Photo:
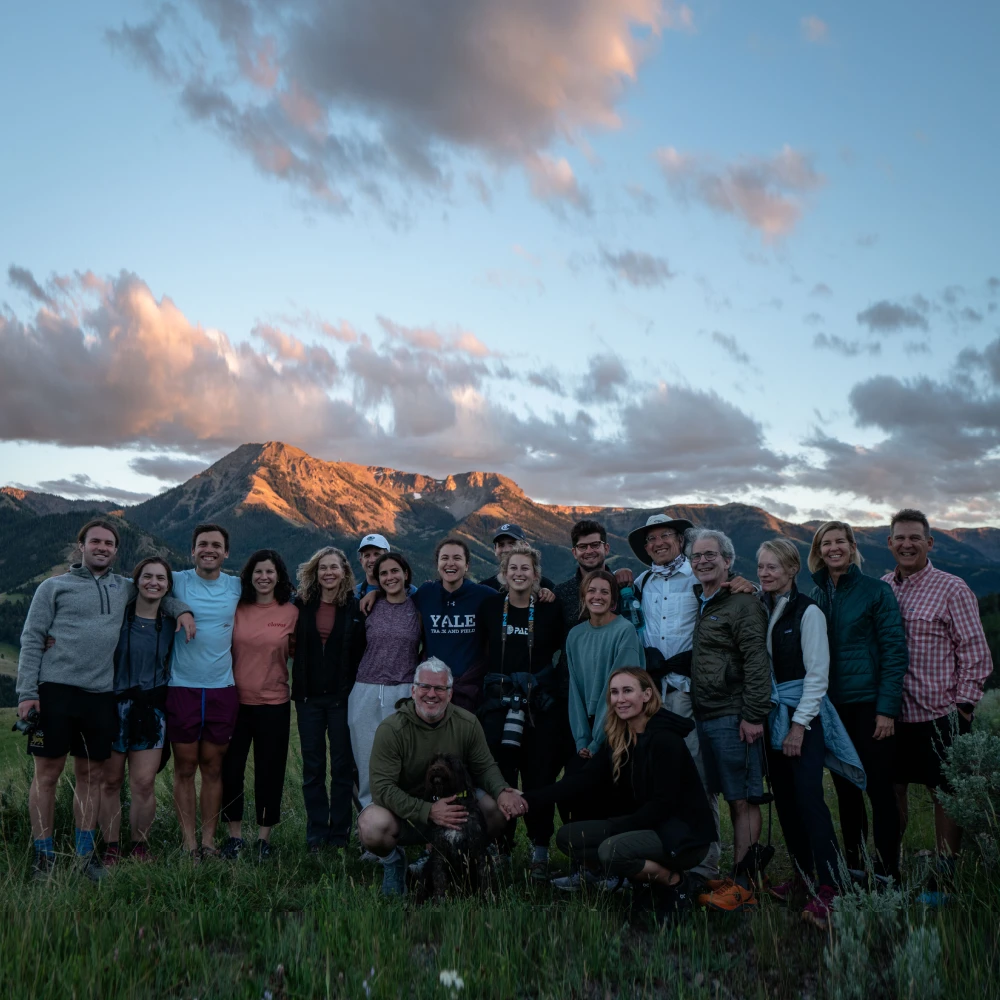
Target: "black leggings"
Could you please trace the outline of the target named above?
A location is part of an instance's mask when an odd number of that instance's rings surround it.
[[[635,878],[649,860],[677,873],[687,871],[701,863],[707,855],[710,845],[692,848],[668,858],[658,834],[651,830],[641,830],[612,835],[608,833],[608,820],[589,820],[566,824],[561,827],[556,836],[557,847],[574,861],[580,862],[589,867],[601,866],[609,876]]]
[[[227,822],[242,821],[244,810],[244,781],[246,764],[252,744],[254,755],[254,796],[258,826],[275,826],[280,820],[280,811],[288,752],[290,729],[290,702],[278,705],[240,705],[235,730],[222,766],[223,792],[221,818]]]
[[[525,725],[521,746],[514,748],[498,742],[490,745],[490,750],[508,784],[517,788],[519,776],[523,792],[553,784],[566,761],[568,718],[564,710],[535,714],[535,725]],[[530,811],[524,818],[529,839],[533,845],[547,847],[554,831],[554,806],[550,804]],[[502,853],[511,854],[516,830],[516,819],[507,823],[504,833],[497,840]]]
[[[860,758],[866,774],[866,792],[872,809],[875,855],[873,859],[875,874],[891,876],[899,881],[900,819],[893,781],[895,770],[895,736],[878,741],[873,738],[876,714],[875,703],[853,703],[835,706]],[[837,773],[832,776],[838,799],[845,860],[850,869],[864,869],[862,846],[867,844],[869,826],[862,791]]]

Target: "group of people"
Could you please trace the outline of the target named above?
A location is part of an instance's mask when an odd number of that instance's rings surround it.
[[[237,577],[223,573],[230,537],[220,524],[201,524],[192,533],[192,569],[173,572],[162,558],[146,558],[127,580],[111,571],[120,538],[113,520],[93,519],[80,532],[81,563],[37,587],[22,634],[17,691],[35,765],[30,800],[36,874],[46,877],[56,859],[52,837],[55,789],[68,752],[74,756],[76,849],[86,873],[97,880],[125,855],[148,858],[156,773],[174,756],[174,799],[185,851],[194,859],[243,853],[244,781],[249,752],[254,751],[255,858],[266,860],[280,814],[294,700],[310,852],[349,844],[357,798],[359,838],[368,858],[382,862],[385,894],[405,892],[406,846],[432,843],[430,827],[461,828],[471,804],[452,797],[426,802],[423,791],[427,766],[437,753],[457,754],[472,775],[498,863],[508,862],[520,816],[531,845],[530,878],[547,883],[556,806],[563,822],[555,842],[570,857],[571,873],[551,881],[560,890],[630,885],[663,913],[699,904],[724,911],[753,908],[764,888],[823,927],[846,872],[866,869],[868,828],[863,791],[873,808],[873,877],[898,879],[907,784],[946,788],[940,762],[956,734],[966,732],[992,666],[974,595],[962,581],[930,564],[933,536],[922,512],[906,509],[893,516],[888,543],[897,568],[881,580],[864,575],[852,527],[832,520],[817,529],[808,556],[812,596],[799,592],[800,550],[784,537],[764,542],[757,551],[757,584],[733,574],[736,551],[726,535],[665,514],[653,515],[627,537],[645,571],[609,570],[608,531],[596,520],[580,520],[570,531],[576,574],[558,585],[541,574],[541,556],[516,524],[502,524],[493,540],[499,571],[478,583],[469,580],[470,550],[463,537],[447,536],[434,549],[437,578],[416,588],[407,558],[378,533],[359,542],[360,583],[344,551],[324,546],[299,567],[294,584],[279,552],[255,551]],[[763,876],[772,849],[761,843],[761,807],[772,795],[796,875],[773,886]],[[937,849],[945,865],[957,855],[962,832],[936,804]],[[733,869],[720,872],[719,795],[727,802],[733,829]],[[127,764],[131,791],[129,850],[120,847],[121,788]],[[841,840],[822,795],[824,769],[831,769],[839,804]],[[201,772],[199,838],[194,775]],[[218,819],[229,833],[217,847]]]

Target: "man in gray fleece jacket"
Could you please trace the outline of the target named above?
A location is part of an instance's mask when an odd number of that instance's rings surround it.
[[[22,634],[17,676],[18,714],[24,720],[33,708],[39,713],[39,723],[27,746],[35,761],[35,773],[28,797],[36,857],[35,874],[47,876],[55,859],[52,835],[56,788],[68,751],[74,755],[75,789],[76,849],[90,878],[101,878],[105,872],[93,849],[103,761],[108,760],[119,723],[114,688],[114,655],[126,607],[137,595],[131,581],[110,571],[119,543],[118,530],[111,521],[99,519],[87,523],[78,534],[83,559],[66,573],[41,582],[32,599]],[[189,639],[194,633],[194,620],[188,605],[167,596],[162,603],[164,612],[178,619]]]

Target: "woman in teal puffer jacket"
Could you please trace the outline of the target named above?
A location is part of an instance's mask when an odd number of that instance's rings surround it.
[[[845,522],[831,521],[820,526],[814,537],[808,561],[816,586],[811,594],[827,617],[831,657],[828,694],[848,732],[866,772],[868,797],[872,807],[876,874],[899,878],[900,824],[893,783],[895,749],[894,724],[900,710],[903,679],[908,666],[908,653],[900,610],[891,588],[880,580],[864,575],[853,530]],[[849,868],[863,869],[863,845],[867,844],[868,822],[861,791],[843,777],[832,775],[838,798],[845,858]]]

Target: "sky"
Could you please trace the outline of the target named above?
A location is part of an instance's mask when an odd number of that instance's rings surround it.
[[[7,5],[0,15],[0,88],[4,105],[0,189],[0,484],[134,503],[182,481],[245,441],[283,440],[318,457],[441,475],[475,469],[505,473],[541,502],[611,505],[748,502],[793,521],[832,516],[879,524],[898,506],[918,506],[942,526],[1000,524],[1000,264],[996,238],[1000,6],[888,1],[873,5],[602,0],[191,0],[149,4],[96,2]]]

